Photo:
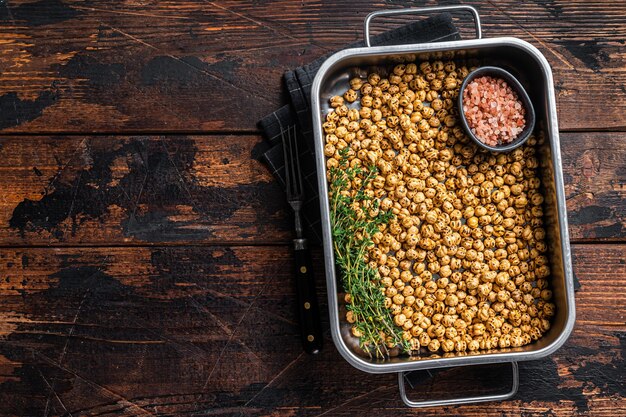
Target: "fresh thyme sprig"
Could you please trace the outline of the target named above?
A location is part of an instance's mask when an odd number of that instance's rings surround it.
[[[365,262],[365,255],[374,244],[371,238],[378,230],[379,225],[386,223],[394,217],[393,213],[379,210],[378,200],[372,198],[365,192],[367,185],[377,174],[377,170],[374,166],[366,168],[348,166],[347,147],[341,154],[339,166],[330,170],[330,209],[335,259],[340,270],[344,289],[349,295],[351,300],[347,307],[355,319],[354,325],[360,336],[360,345],[365,351],[378,357],[388,356],[388,346],[400,346],[404,352],[411,352],[408,343],[403,337],[403,330],[393,323],[391,312],[385,306],[385,299],[378,270],[371,267]],[[361,183],[359,189],[353,189],[352,185],[354,178],[361,178]]]

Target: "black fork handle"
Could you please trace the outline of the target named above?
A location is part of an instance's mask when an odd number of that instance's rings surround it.
[[[304,349],[308,354],[318,354],[322,347],[322,337],[319,308],[316,293],[315,282],[312,267],[311,258],[306,239],[294,239],[294,245],[296,268],[296,281],[297,299],[300,321],[301,336]]]

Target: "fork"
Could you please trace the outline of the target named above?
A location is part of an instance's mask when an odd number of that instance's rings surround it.
[[[286,131],[280,132],[283,146],[287,200],[293,210],[295,219],[295,231],[296,237],[293,241],[296,267],[296,288],[302,341],[304,349],[307,353],[316,354],[322,349],[322,339],[319,308],[317,300],[314,278],[310,253],[307,240],[303,235],[301,216],[301,210],[305,199],[305,195],[302,182],[302,175],[300,167],[298,146],[295,126],[289,126]]]

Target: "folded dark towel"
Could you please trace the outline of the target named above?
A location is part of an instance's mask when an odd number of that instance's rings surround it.
[[[303,220],[306,227],[306,235],[312,242],[321,243],[321,236],[318,191],[315,164],[310,104],[311,86],[318,70],[329,55],[316,59],[312,63],[284,73],[284,80],[291,102],[259,121],[258,125],[266,140],[266,150],[262,151],[262,161],[266,163],[277,180],[284,186],[284,163],[281,139],[281,132],[291,125],[297,124],[298,130],[300,161],[307,200],[303,207]],[[459,32],[452,22],[450,14],[444,13],[391,30],[371,38],[373,45],[390,45],[448,41],[460,39]],[[365,41],[359,41],[346,46],[346,48],[363,47]]]

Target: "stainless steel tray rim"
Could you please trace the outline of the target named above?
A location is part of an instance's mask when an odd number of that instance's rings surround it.
[[[318,175],[318,181],[322,222],[326,276],[332,337],[335,345],[344,359],[359,370],[370,373],[392,373],[415,370],[532,360],[545,357],[553,353],[563,345],[573,330],[575,319],[575,308],[571,254],[566,216],[560,219],[560,233],[565,279],[565,288],[568,310],[564,328],[556,339],[545,347],[529,352],[505,352],[401,362],[372,363],[352,353],[345,343],[340,333],[339,308],[336,302],[337,286],[334,255],[331,245],[332,237],[329,213],[328,187],[325,175]],[[323,137],[320,129],[322,116],[319,107],[320,88],[326,74],[335,65],[346,57],[372,56],[455,50],[503,45],[519,48],[530,54],[540,65],[549,87],[546,92],[549,115],[550,144],[554,168],[557,206],[565,208],[565,200],[559,137],[552,72],[548,61],[538,49],[526,41],[512,37],[497,37],[499,38],[477,39],[433,43],[353,48],[339,51],[327,59],[318,71],[312,85],[311,99],[316,153],[323,156]],[[325,158],[315,158],[318,172],[326,172]]]

